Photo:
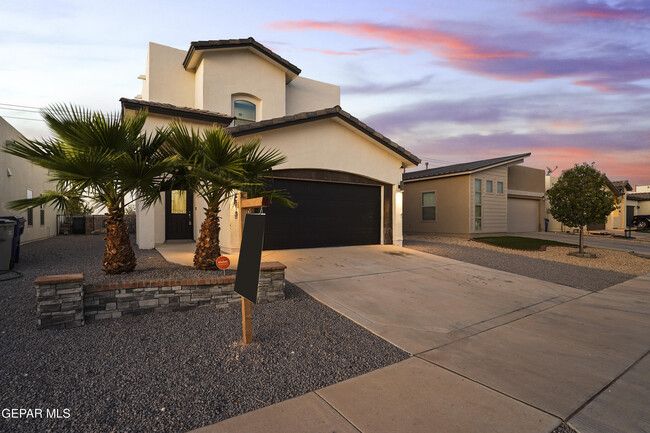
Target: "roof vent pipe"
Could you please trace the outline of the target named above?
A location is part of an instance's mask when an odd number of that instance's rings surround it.
[[[428,169],[429,163],[427,162],[425,162],[425,169]]]

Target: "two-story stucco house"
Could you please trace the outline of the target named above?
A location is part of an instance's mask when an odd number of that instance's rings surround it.
[[[457,235],[476,237],[496,234],[539,231],[543,230],[544,214],[544,171],[519,165],[531,153],[527,153],[410,172],[403,175],[404,187],[404,231],[408,233]]]
[[[291,209],[273,205],[265,210],[267,217],[264,249],[300,248],[366,244],[402,244],[400,185],[402,169],[420,163],[417,157],[340,108],[340,90],[338,86],[300,77],[300,69],[253,39],[193,41],[187,51],[150,43],[142,94],[138,99],[121,99],[123,113],[144,109],[149,111],[146,129],[153,130],[176,118],[197,129],[216,124],[227,128],[240,141],[260,136],[263,146],[280,150],[288,159],[274,171],[274,187],[287,190],[299,207]],[[204,217],[202,200],[183,191],[167,191],[161,203],[147,210],[137,206],[137,243],[140,248],[151,248],[170,239],[196,239]],[[239,249],[241,216],[237,200],[233,198],[221,208],[220,244],[225,252],[235,252]]]

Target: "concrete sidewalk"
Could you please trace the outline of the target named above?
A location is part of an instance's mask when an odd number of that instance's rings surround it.
[[[647,409],[650,393],[648,350],[650,346],[650,275],[634,279],[598,293],[592,293],[515,321],[457,341],[393,365],[275,405],[199,429],[195,433],[250,432],[360,432],[364,433],[393,432],[550,432],[564,419],[584,432],[645,432],[650,424]]]

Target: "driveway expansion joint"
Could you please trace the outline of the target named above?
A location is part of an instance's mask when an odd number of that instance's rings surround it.
[[[608,383],[595,393],[586,401],[565,419],[564,421],[568,422],[578,414],[590,403],[600,396],[605,390],[609,388],[615,383],[624,375],[643,360],[647,356],[650,354],[650,350],[648,350],[641,357],[631,364],[619,374]]]
[[[320,399],[335,412],[351,426],[360,433],[363,433],[353,422],[346,417],[331,404],[322,396],[321,396],[318,391],[320,390],[316,390],[312,392]]]
[[[462,374],[449,368],[422,357],[418,355],[414,355],[414,356],[431,364],[435,366],[443,369],[460,377],[484,387],[499,394],[532,408],[544,413],[555,418],[560,422],[564,421],[562,418],[546,410],[522,400],[503,392],[496,388],[492,387],[472,378]]]

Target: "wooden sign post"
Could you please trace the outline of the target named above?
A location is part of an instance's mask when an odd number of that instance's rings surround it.
[[[242,317],[243,339],[244,344],[248,344],[252,342],[252,307],[251,303],[257,303],[257,296],[264,234],[265,214],[243,214],[245,219],[241,239],[241,245],[234,290],[242,296]],[[245,207],[243,202],[241,207]]]
[[[243,297],[241,298],[242,304],[242,319],[243,341],[244,344],[248,344],[252,342],[252,318],[251,313],[252,305],[251,301]]]

